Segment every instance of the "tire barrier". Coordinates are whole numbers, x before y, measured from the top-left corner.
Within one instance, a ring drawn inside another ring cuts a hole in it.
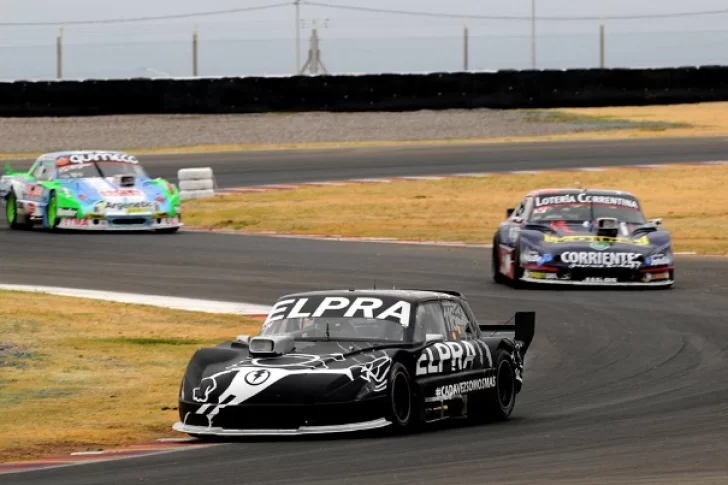
[[[211,168],[188,168],[178,170],[178,183],[180,194],[180,200],[185,200],[198,199],[212,197],[215,195],[216,183],[213,172]]]
[[[393,111],[488,108],[500,109],[616,106],[687,103],[728,100],[728,66],[698,66],[677,68],[635,69],[513,70],[486,72],[452,72],[416,74],[386,74],[175,79],[149,79],[57,81],[21,81],[0,83],[0,117],[109,115],[116,114],[212,114],[315,111]]]

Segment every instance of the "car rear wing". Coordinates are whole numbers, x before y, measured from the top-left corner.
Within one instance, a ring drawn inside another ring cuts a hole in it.
[[[494,336],[498,334],[506,334],[517,342],[521,344],[521,352],[524,357],[533,339],[535,332],[535,312],[516,312],[514,318],[514,323],[510,324],[498,322],[490,323],[479,323],[479,327],[482,332]]]

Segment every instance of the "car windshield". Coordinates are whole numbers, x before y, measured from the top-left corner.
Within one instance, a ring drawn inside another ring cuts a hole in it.
[[[143,168],[137,164],[113,162],[91,162],[89,163],[80,163],[63,166],[58,168],[58,179],[65,179],[86,178],[107,177],[113,177],[119,175],[133,175],[139,177],[146,177],[147,175]]]
[[[260,332],[260,336],[275,336],[288,335],[297,340],[345,340],[388,341],[403,342],[405,327],[396,322],[372,318],[320,318],[289,318],[268,323]]]
[[[315,295],[311,296],[285,298],[278,301],[271,310],[260,332],[260,336],[277,336],[288,335],[297,340],[357,340],[395,342],[404,342],[409,327],[412,303],[388,296],[326,296]]]
[[[565,222],[582,223],[586,221],[594,221],[600,218],[615,218],[619,221],[631,224],[642,224],[646,222],[638,201],[633,197],[626,195],[615,196],[601,195],[567,194],[543,195],[534,198],[534,207],[529,218],[530,222],[564,221]]]

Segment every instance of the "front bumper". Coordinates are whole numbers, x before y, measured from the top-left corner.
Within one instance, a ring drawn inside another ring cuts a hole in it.
[[[68,230],[91,231],[148,231],[177,228],[183,227],[180,217],[154,217],[150,215],[135,215],[133,216],[110,216],[103,218],[87,218],[83,219],[71,218],[65,218],[61,219],[58,225],[58,229]]]
[[[524,277],[520,281],[531,283],[540,284],[562,285],[581,286],[585,286],[626,287],[648,287],[669,286],[675,283],[673,280],[665,280],[647,283],[643,282],[591,282],[575,280],[548,280]]]
[[[388,401],[387,397],[383,395],[349,402],[309,404],[239,404],[235,405],[201,404],[182,401],[179,404],[180,421],[173,426],[174,430],[190,434],[199,434],[219,436],[245,436],[290,435],[333,433],[349,432],[374,429],[392,424],[384,418]]]
[[[541,284],[583,286],[605,286],[612,287],[616,286],[629,287],[662,287],[674,284],[674,267],[659,268],[627,269],[583,269],[575,270],[567,268],[553,268],[547,269],[526,267],[524,271],[521,281],[530,283]]]
[[[293,429],[227,429],[220,427],[211,427],[187,425],[179,421],[173,425],[173,429],[177,431],[193,435],[218,436],[224,437],[249,436],[290,436],[339,433],[371,430],[386,427],[392,423],[382,418],[376,420],[338,425],[320,426],[303,426]]]

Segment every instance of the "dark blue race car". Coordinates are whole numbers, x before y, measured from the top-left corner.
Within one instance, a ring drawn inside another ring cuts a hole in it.
[[[501,223],[493,239],[492,260],[492,276],[497,283],[510,283],[517,286],[527,283],[535,283],[569,285],[671,287],[674,282],[674,263],[670,232],[660,227],[661,219],[647,220],[637,197],[627,192],[614,190],[568,189],[543,189],[529,192],[515,208],[507,210],[507,220]]]

